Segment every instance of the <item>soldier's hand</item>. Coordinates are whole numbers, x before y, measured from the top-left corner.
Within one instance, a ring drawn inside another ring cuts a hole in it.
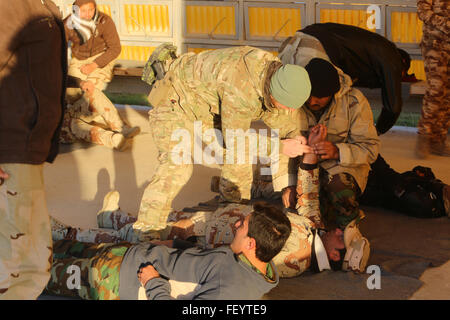
[[[336,145],[329,141],[321,141],[323,142],[316,143],[314,146],[314,153],[320,156],[321,159],[339,159],[339,150],[336,146]]]
[[[146,283],[152,279],[160,277],[159,273],[156,270],[151,264],[140,269],[138,273],[138,278],[141,284],[141,285],[145,287]]]
[[[288,208],[295,209],[296,201],[296,187],[294,186],[291,186],[284,188],[282,192],[282,201],[285,208]]]
[[[83,74],[88,75],[90,74],[98,68],[98,65],[94,62],[89,64],[83,65],[80,69],[80,70]]]
[[[325,125],[321,124],[317,124],[317,125],[313,127],[310,131],[310,133],[308,139],[308,145],[313,146],[318,143],[322,141],[325,141],[327,134],[327,129]]]
[[[9,178],[9,177],[8,173],[6,173],[0,166],[0,185],[1,185],[5,182],[3,181]]]
[[[293,139],[289,139],[281,140],[282,148],[282,153],[287,156],[291,158],[295,158],[296,157],[304,154],[305,153],[313,153],[313,149],[309,146],[307,145],[307,141],[305,137],[299,136]]]
[[[93,93],[95,88],[94,83],[90,81],[82,81],[80,85],[82,90],[88,93],[89,94]]]

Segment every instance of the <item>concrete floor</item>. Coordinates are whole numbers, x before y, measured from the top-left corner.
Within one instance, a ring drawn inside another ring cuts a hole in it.
[[[138,212],[140,199],[145,187],[152,176],[157,164],[156,154],[156,148],[149,133],[149,127],[147,119],[147,108],[140,107],[120,106],[119,110],[123,117],[133,125],[139,125],[143,132],[136,137],[132,149],[122,153],[110,150],[104,147],[84,144],[67,145],[62,147],[62,152],[52,165],[45,164],[45,179],[49,211],[55,217],[68,224],[85,228],[96,226],[95,213],[101,208],[104,195],[109,191],[115,189],[121,193],[120,205],[122,209],[133,214]],[[401,172],[409,170],[416,165],[422,165],[432,167],[436,175],[446,183],[450,185],[450,163],[447,158],[432,156],[428,160],[419,161],[414,157],[415,129],[396,127],[381,137],[382,142],[381,153],[394,169]],[[199,165],[195,165],[193,176],[173,202],[173,207],[180,210],[211,198],[215,195],[209,189],[211,176],[221,174],[217,166],[207,167]],[[429,268],[420,278],[425,284],[409,298],[414,299],[450,299],[450,261],[437,268]]]

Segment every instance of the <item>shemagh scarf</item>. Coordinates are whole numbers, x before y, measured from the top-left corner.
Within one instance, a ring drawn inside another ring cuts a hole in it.
[[[73,25],[74,30],[76,31],[80,39],[80,44],[82,45],[86,43],[91,38],[95,31],[99,16],[97,8],[94,17],[90,20],[85,20],[80,18],[79,16],[79,12],[77,11],[75,6],[73,6],[71,18]]]

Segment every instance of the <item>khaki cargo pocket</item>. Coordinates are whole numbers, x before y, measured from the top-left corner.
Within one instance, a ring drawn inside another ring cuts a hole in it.
[[[158,105],[169,97],[169,93],[172,89],[172,85],[171,82],[165,79],[161,79],[163,80],[156,81],[148,97],[148,101],[153,108],[158,107]]]

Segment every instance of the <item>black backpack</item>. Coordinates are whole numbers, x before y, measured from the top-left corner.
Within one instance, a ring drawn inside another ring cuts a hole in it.
[[[420,218],[438,218],[446,215],[444,206],[443,193],[444,183],[436,178],[430,167],[415,166],[411,171],[408,171],[401,174],[392,169],[380,155],[375,163],[371,165],[367,186],[364,193],[360,198],[360,203],[364,205],[377,206],[401,212],[409,216]]]

